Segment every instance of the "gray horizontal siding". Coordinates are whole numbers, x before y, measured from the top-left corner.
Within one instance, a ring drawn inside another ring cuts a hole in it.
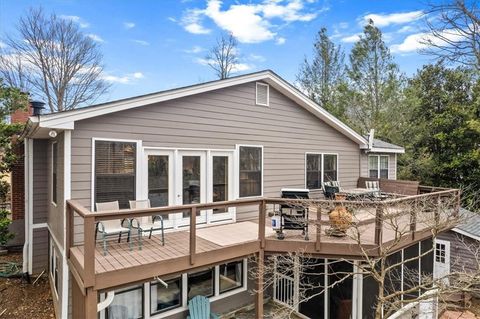
[[[477,261],[473,252],[477,250],[480,244],[479,242],[471,238],[462,235],[453,231],[448,231],[442,233],[438,235],[438,239],[446,240],[450,242],[451,265],[450,266],[452,272],[477,272],[480,270],[480,266]]]
[[[33,204],[33,223],[43,223],[47,222],[48,206],[48,171],[47,152],[48,140],[33,140],[33,169],[32,173],[33,181]]]
[[[264,196],[277,196],[282,187],[305,187],[305,152],[326,152],[339,154],[339,177],[344,187],[355,187],[360,174],[359,167],[360,152],[358,145],[308,112],[274,89],[270,88],[270,107],[255,105],[255,82],[242,85],[132,109],[77,122],[72,133],[72,198],[89,208],[91,200],[91,170],[92,138],[108,138],[142,140],[143,146],[183,148],[234,149],[236,144],[255,144],[264,146]],[[80,225],[82,221],[75,221]]]
[[[32,255],[32,271],[34,274],[39,273],[48,268],[48,228],[39,228],[37,229],[33,229],[32,248],[33,248]]]

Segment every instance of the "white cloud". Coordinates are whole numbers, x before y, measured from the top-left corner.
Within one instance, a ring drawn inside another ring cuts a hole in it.
[[[374,21],[374,24],[378,27],[385,27],[394,24],[403,24],[411,22],[419,19],[424,15],[423,11],[419,10],[417,11],[405,12],[401,13],[381,14],[368,14],[364,16],[361,20],[361,24],[367,23],[370,19]]]
[[[352,43],[357,42],[360,38],[361,33],[358,33],[348,36],[342,38],[341,41],[345,43]]]
[[[397,33],[407,33],[411,32],[415,30],[415,27],[411,25],[407,25],[405,26],[404,26],[397,31]]]
[[[137,72],[129,74],[128,74],[121,76],[117,76],[109,74],[103,74],[102,79],[108,82],[113,83],[125,84],[129,84],[136,80],[138,80],[144,78],[144,76],[142,72]]]
[[[81,28],[86,28],[90,26],[89,23],[85,22],[81,17],[73,15],[60,15],[59,17],[62,19],[71,21],[78,24]]]
[[[168,17],[167,19],[172,22],[177,22],[177,19],[173,17]]]
[[[130,29],[135,27],[135,23],[131,22],[124,22],[123,24],[126,29]]]
[[[201,21],[203,12],[203,10],[195,9],[190,9],[185,13],[181,20],[181,23],[185,29],[187,31],[194,34],[208,34],[212,31],[201,25]]]
[[[104,42],[104,40],[99,36],[95,34],[88,34],[86,35],[94,41],[99,42]]]
[[[7,44],[3,42],[0,41],[0,48],[6,48],[7,46]]]
[[[310,21],[316,18],[321,11],[329,10],[325,7],[313,11],[305,9],[304,1],[300,0],[290,0],[286,1],[276,0],[266,0],[259,4],[250,3],[242,4],[236,3],[222,9],[223,2],[219,0],[208,0],[205,9],[191,9],[187,10],[182,18],[182,26],[189,32],[197,34],[205,34],[210,32],[211,30],[204,27],[202,23],[205,18],[209,18],[220,28],[232,34],[242,43],[257,43],[276,39],[276,34],[275,30],[280,26],[274,24],[278,22],[285,23],[289,23],[297,21],[304,22]],[[276,40],[282,44],[283,38],[279,38]]]
[[[266,58],[264,56],[255,54],[250,54],[248,58],[250,60],[255,61],[262,62],[266,61]]]
[[[349,23],[347,22],[341,22],[337,25],[339,29],[347,29],[349,27]]]
[[[408,36],[404,39],[402,43],[393,45],[391,47],[391,51],[394,53],[409,53],[424,49],[428,46],[427,42],[437,45],[447,45],[444,40],[434,36],[432,33],[420,33],[412,34]],[[461,40],[465,37],[456,30],[444,30],[440,35],[450,41],[457,41]]]
[[[133,42],[143,46],[149,46],[150,44],[149,42],[142,40],[138,40],[135,39],[131,41]]]
[[[277,45],[281,45],[285,44],[286,40],[286,39],[282,37],[278,37],[275,42]]]
[[[185,52],[191,54],[195,54],[200,53],[206,50],[200,46],[194,45],[191,49],[187,49],[183,50]]]
[[[254,68],[254,65],[253,65],[246,63],[236,63],[232,68],[231,72],[233,73],[246,71],[250,70]],[[214,64],[217,63],[213,60],[209,60],[204,58],[197,58],[193,60],[195,63],[206,66],[212,63]]]

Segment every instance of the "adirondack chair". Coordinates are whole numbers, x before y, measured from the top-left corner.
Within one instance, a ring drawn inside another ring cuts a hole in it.
[[[195,296],[195,297],[191,299],[188,303],[188,305],[190,316],[187,316],[187,319],[208,319],[210,318],[217,319],[220,317],[219,316],[213,313],[211,313],[210,306],[210,302],[208,298],[204,296]]]

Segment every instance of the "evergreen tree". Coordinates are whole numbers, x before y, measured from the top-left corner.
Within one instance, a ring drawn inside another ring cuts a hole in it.
[[[311,62],[305,57],[303,62],[300,67],[299,73],[297,79],[301,89],[312,99],[328,111],[342,120],[345,116],[345,110],[339,106],[337,102],[339,97],[338,88],[341,84],[345,75],[344,54],[340,46],[336,45],[329,39],[326,28],[322,28],[318,33],[314,46],[314,55]]]
[[[360,132],[365,133],[374,128],[378,136],[391,141],[395,141],[395,128],[399,125],[391,122],[402,121],[403,112],[400,108],[401,104],[403,78],[399,71],[398,65],[394,61],[387,46],[383,41],[381,31],[370,21],[364,28],[363,34],[353,47],[349,57],[350,64],[347,70],[350,92],[348,92],[349,107],[348,114],[351,124]]]

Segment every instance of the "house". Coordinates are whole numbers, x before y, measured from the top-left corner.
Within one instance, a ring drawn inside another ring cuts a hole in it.
[[[348,256],[361,262],[360,246],[352,241],[326,236],[320,226],[308,228],[309,238],[278,240],[269,224],[269,214],[281,200],[279,196],[282,188],[309,188],[311,197],[322,198],[322,182],[339,180],[343,189],[356,188],[360,177],[380,179],[381,185],[396,185],[396,155],[404,152],[403,148],[365,138],[328,113],[272,71],[263,71],[231,78],[189,86],[68,111],[30,117],[24,136],[26,145],[26,249],[28,257],[25,270],[32,274],[48,267],[57,318],[106,317],[114,313],[131,318],[185,318],[188,299],[197,294],[209,296],[214,312],[222,313],[256,302],[257,317],[263,317],[263,289],[253,296],[249,291],[254,287],[263,288],[263,274],[255,280],[248,278],[248,257],[253,255],[262,260],[266,254],[279,254],[301,248],[326,264],[323,270],[328,281],[328,260]],[[343,307],[354,318],[368,317],[375,300],[374,295],[364,295],[362,289],[373,284],[360,275],[322,295],[321,301],[301,304],[292,302],[298,294],[278,284],[268,293],[277,301],[313,318],[338,314],[337,292],[345,295]],[[96,224],[100,222],[138,219],[148,215],[162,215],[165,230],[165,246],[159,232],[150,237],[131,233],[130,241],[96,242]],[[404,251],[417,254],[431,244],[431,232],[414,222],[409,224],[410,234],[398,247],[398,257],[403,259]],[[375,215],[365,223],[367,238],[364,245],[373,251],[380,245],[392,241],[391,232],[382,230],[382,221]],[[120,210],[96,211],[96,203],[118,201]],[[129,209],[129,200],[150,200],[151,209]],[[422,259],[427,267],[432,264],[432,255]],[[299,279],[293,274],[285,280],[293,284]],[[353,265],[338,263],[336,267],[348,270]],[[457,197],[457,190],[440,193]],[[415,185],[412,195],[425,190]],[[316,218],[320,224],[323,215],[317,211]],[[43,262],[48,255],[48,265]]]
[[[477,273],[480,269],[480,249],[480,216],[465,209],[461,209],[461,222],[455,227],[447,231],[440,234],[435,240],[436,257],[434,265],[434,273],[435,277],[440,278],[448,277],[450,273]]]

